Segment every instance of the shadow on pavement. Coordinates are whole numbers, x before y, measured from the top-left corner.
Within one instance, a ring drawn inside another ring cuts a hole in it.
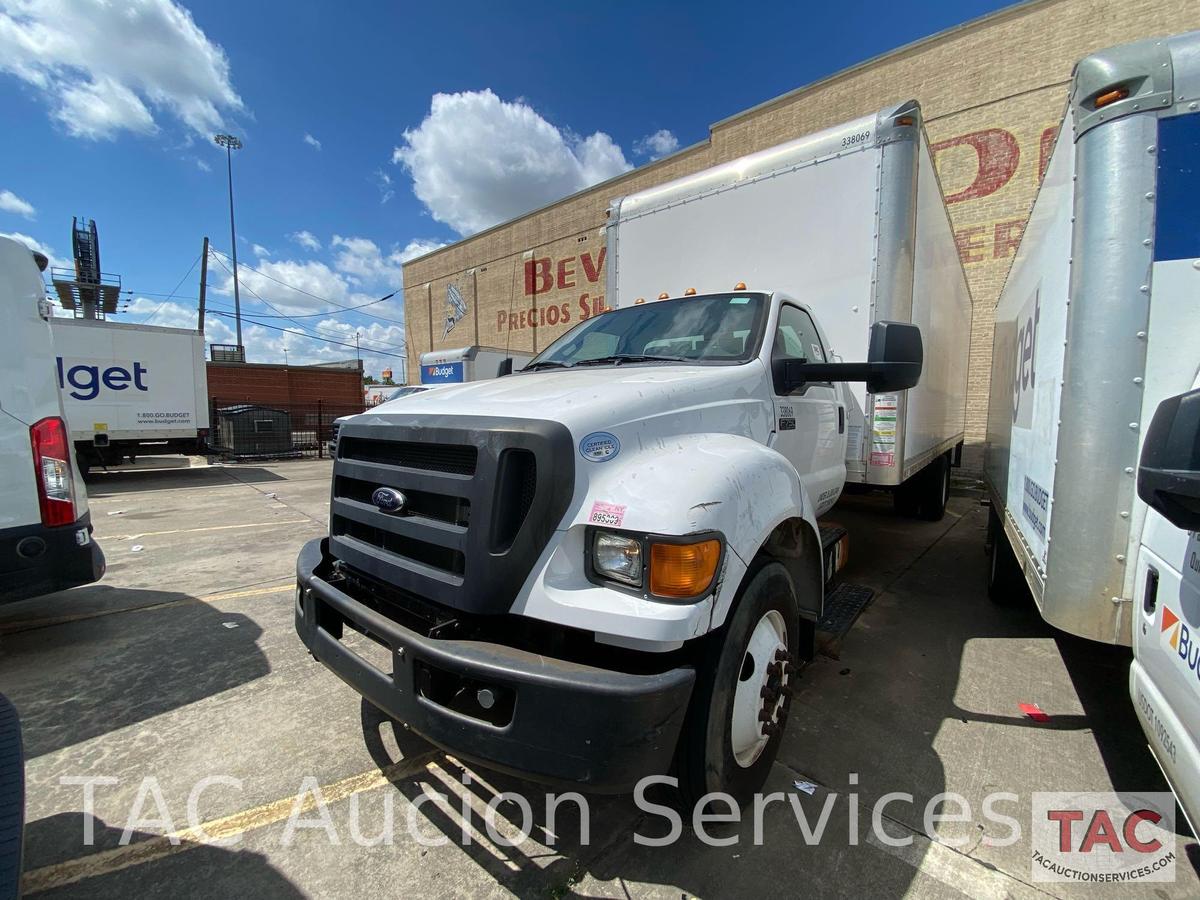
[[[223,612],[182,592],[96,588],[102,596],[121,610],[44,627],[13,631],[22,623],[7,621],[9,632],[0,636],[0,681],[22,718],[27,760],[148,719],[262,677],[271,671],[266,657],[257,644],[262,629],[245,615]]]
[[[126,847],[122,848],[123,824],[110,824],[81,812],[69,812],[28,823],[25,832],[25,895],[106,897],[257,896],[276,898],[299,898],[305,895],[267,862],[266,856],[251,851],[207,845],[173,848],[156,848],[162,856],[143,863],[140,856],[162,841],[155,835],[132,830]],[[101,866],[101,873],[80,881],[70,881],[77,864]],[[90,819],[93,841],[89,847],[82,842]],[[136,864],[123,866],[126,859]]]

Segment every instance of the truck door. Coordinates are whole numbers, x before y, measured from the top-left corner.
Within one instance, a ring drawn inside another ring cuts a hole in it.
[[[839,496],[845,479],[845,408],[839,401],[835,386],[830,383],[810,383],[787,394],[780,394],[780,385],[773,385],[775,417],[775,438],[773,446],[795,466],[819,515],[831,507]],[[803,359],[813,362],[827,362],[827,353],[813,320],[806,310],[785,302],[781,307],[772,350],[772,359]]]

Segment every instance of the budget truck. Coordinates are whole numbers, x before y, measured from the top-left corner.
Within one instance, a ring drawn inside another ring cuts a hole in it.
[[[297,562],[296,629],[313,656],[375,705],[442,748],[486,766],[595,791],[629,791],[645,776],[672,772],[685,799],[724,789],[743,802],[760,787],[779,748],[798,666],[814,652],[814,636],[846,538],[819,522],[852,476],[865,484],[899,486],[938,465],[938,482],[919,484],[917,504],[931,511],[944,505],[943,465],[961,434],[970,300],[915,103],[907,103],[659,189],[666,204],[696,217],[656,212],[647,194],[621,200],[608,236],[615,267],[607,277],[620,307],[577,325],[513,375],[421,393],[343,423],[334,462],[329,535],[304,545]],[[386,660],[372,661],[349,646],[364,635],[385,648]]]
[[[1134,647],[1129,690],[1151,747],[1193,826],[1200,826],[1200,556],[1200,315],[1196,315],[1200,287],[1200,32],[1111,48],[1087,57],[1076,66],[1064,117],[1026,229],[996,309],[985,475],[990,497],[989,590],[996,602],[1007,603],[1030,591],[1045,621],[1077,636]]]
[[[204,341],[200,331],[111,322],[107,320],[57,317],[50,321],[55,344],[58,382],[80,470],[86,475],[93,466],[119,464],[145,452],[189,453],[202,452],[209,427],[209,418]]]

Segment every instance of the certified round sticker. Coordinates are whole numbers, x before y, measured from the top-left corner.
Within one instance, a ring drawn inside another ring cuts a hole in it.
[[[580,442],[579,447],[581,455],[586,459],[597,462],[603,462],[615,457],[620,452],[620,442],[616,436],[607,432],[594,432],[584,437]]]

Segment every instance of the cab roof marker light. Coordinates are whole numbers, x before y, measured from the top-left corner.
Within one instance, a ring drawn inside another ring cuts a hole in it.
[[[735,284],[733,289],[736,291],[743,291],[747,290],[746,282],[740,281]]]
[[[1118,86],[1105,91],[1096,96],[1093,104],[1096,109],[1102,108],[1111,104],[1127,98],[1130,93],[1129,88],[1124,86]]]
[[[669,299],[669,293],[665,291],[658,294],[658,299],[661,300]]]
[[[688,287],[684,292],[684,296],[695,296],[697,292],[694,287]]]

